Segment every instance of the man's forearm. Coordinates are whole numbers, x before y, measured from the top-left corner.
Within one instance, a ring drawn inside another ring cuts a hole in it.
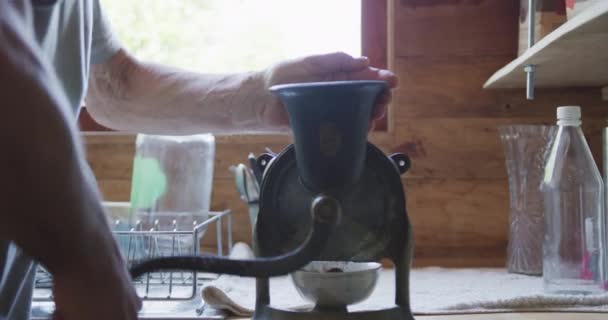
[[[26,252],[41,262],[55,274],[73,271],[94,256],[107,254],[100,249],[99,244],[111,242],[108,226],[103,214],[100,199],[92,179],[87,179],[78,142],[66,120],[60,113],[46,106],[51,102],[31,90],[28,95],[37,96],[27,99],[28,110],[21,108],[24,112],[17,110],[3,116],[3,130],[11,130],[14,136],[2,135],[19,144],[9,143],[5,144],[0,166],[3,178],[0,189],[6,197],[2,204],[3,220],[0,233],[19,244]],[[23,95],[7,101],[23,101]]]
[[[121,51],[109,63],[94,67],[89,84],[89,93],[87,97],[87,106],[95,119],[112,128],[120,130],[162,134],[192,134],[206,132],[221,134],[253,132],[277,132],[285,129],[268,123],[264,118],[264,111],[275,101],[265,88],[264,73],[254,72],[227,75],[199,74],[162,66],[141,63]]]
[[[74,120],[68,113],[67,100],[58,90],[56,80],[28,44],[15,35],[0,42],[0,100],[4,107],[0,131],[2,155],[0,159],[0,194],[4,195],[0,207],[3,221],[0,225],[0,237],[14,241],[29,254],[44,264],[54,273],[59,274],[80,267],[88,261],[87,257],[107,254],[111,249],[100,249],[100,243],[106,243],[111,234],[102,211],[101,203],[94,184],[86,179],[82,169],[85,165],[74,125],[69,122]],[[0,29],[7,34],[16,29]]]

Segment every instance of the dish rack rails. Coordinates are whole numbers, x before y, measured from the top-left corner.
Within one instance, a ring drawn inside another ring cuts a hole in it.
[[[162,230],[158,220],[154,221],[152,228],[144,230],[144,224],[138,221],[128,230],[119,230],[127,224],[115,219],[113,233],[118,243],[126,262],[129,267],[141,259],[147,259],[162,256],[195,255],[201,254],[200,242],[207,230],[215,224],[216,230],[217,256],[224,256],[223,242],[224,236],[223,224],[225,219],[226,226],[227,254],[233,246],[232,231],[232,210],[210,211],[208,217],[204,222],[192,221],[192,228],[186,228],[179,226],[177,220],[172,221],[172,230]],[[144,300],[166,301],[171,300],[192,300],[197,294],[197,287],[200,283],[216,279],[218,275],[183,271],[150,273],[134,281],[134,285],[140,297]],[[39,265],[36,275],[33,300],[40,302],[52,301],[52,278],[49,272]]]

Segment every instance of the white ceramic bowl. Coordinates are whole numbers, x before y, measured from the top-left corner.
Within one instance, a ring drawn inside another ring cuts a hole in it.
[[[370,296],[376,284],[382,266],[379,263],[371,262],[314,261],[303,268],[291,274],[291,276],[296,288],[303,298],[316,304],[317,307],[332,308],[340,308],[363,301]]]

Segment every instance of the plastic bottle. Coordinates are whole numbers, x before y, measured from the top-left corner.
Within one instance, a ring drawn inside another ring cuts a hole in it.
[[[604,188],[602,178],[581,129],[581,112],[578,106],[566,106],[557,108],[558,130],[546,163],[544,178],[540,188],[544,195],[545,233],[543,248],[543,270],[544,288],[547,293],[582,294],[599,293],[604,292],[605,274],[605,237]]]

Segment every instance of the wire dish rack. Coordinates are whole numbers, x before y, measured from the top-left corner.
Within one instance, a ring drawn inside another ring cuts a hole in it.
[[[220,256],[224,256],[223,244],[224,236],[223,223],[226,223],[226,229],[227,253],[232,247],[232,214],[231,209],[219,212],[209,212],[203,222],[193,220],[185,222],[179,219],[174,219],[167,224],[156,219],[149,223],[138,221],[130,228],[123,221],[115,220],[113,232],[128,266],[132,265],[143,259],[165,256],[190,255],[201,255],[200,242],[208,229],[214,224],[216,228],[217,253],[210,253]],[[191,300],[198,294],[197,287],[203,282],[217,278],[216,274],[204,274],[193,272],[176,272],[161,272],[148,274],[133,282],[140,297],[144,300],[168,301],[173,300]],[[36,276],[33,301],[41,302],[52,301],[52,276],[43,267],[39,267]]]

